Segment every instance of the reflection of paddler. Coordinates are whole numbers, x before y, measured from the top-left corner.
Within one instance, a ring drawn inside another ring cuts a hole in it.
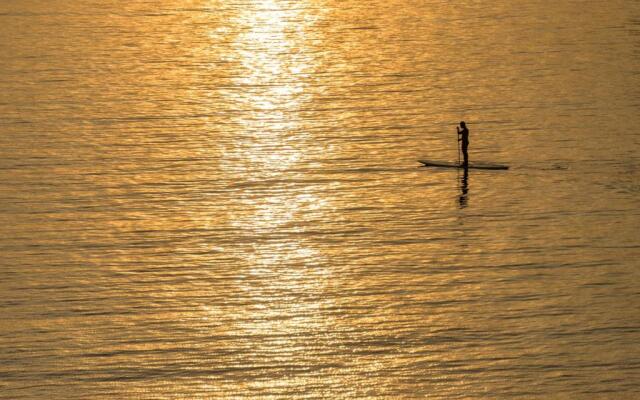
[[[460,127],[457,127],[458,137],[458,141],[462,141],[461,146],[464,160],[462,165],[466,168],[468,165],[468,156],[469,136],[469,132],[464,121],[460,122]]]
[[[461,180],[461,187],[460,185],[461,193],[459,199],[460,208],[463,208],[467,206],[468,200],[468,191],[469,193],[468,181],[469,173],[468,168],[465,168]]]

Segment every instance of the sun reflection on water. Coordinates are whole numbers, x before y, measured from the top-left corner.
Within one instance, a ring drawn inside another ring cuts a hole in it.
[[[306,47],[305,30],[314,20],[300,15],[309,5],[286,9],[278,1],[264,0],[249,3],[229,19],[233,26],[232,53],[225,55],[226,61],[234,64],[241,73],[232,76],[228,88],[222,91],[226,104],[237,110],[221,154],[220,167],[243,182],[244,187],[237,200],[242,206],[227,212],[228,225],[246,237],[242,278],[235,282],[237,289],[245,294],[246,304],[243,312],[231,316],[220,314],[220,310],[210,310],[212,318],[231,318],[232,329],[252,343],[254,358],[236,361],[244,367],[267,367],[274,371],[266,382],[257,377],[250,385],[254,388],[294,386],[299,378],[286,371],[308,368],[311,349],[307,336],[326,332],[332,321],[318,317],[331,301],[321,295],[331,278],[325,255],[306,238],[304,218],[309,214],[320,215],[328,203],[313,188],[306,184],[303,165],[307,149],[305,133],[300,113],[305,104],[313,100],[308,90],[310,73],[314,68],[313,52]],[[265,359],[271,360],[272,365],[262,365]]]
[[[278,1],[265,0],[252,2],[242,9],[234,9],[228,20],[232,28],[213,29],[209,34],[212,40],[228,40],[232,51],[221,56],[224,62],[233,65],[235,73],[229,77],[229,85],[219,90],[227,107],[237,112],[227,124],[232,128],[226,134],[234,136],[221,145],[224,149],[221,159],[222,167],[229,170],[238,169],[238,162],[245,168],[260,169],[262,174],[268,175],[270,171],[279,173],[300,162],[305,149],[305,133],[301,122],[300,111],[313,98],[308,88],[316,60],[308,47],[306,32],[316,19],[301,15],[308,7],[303,4],[295,8],[285,7]]]

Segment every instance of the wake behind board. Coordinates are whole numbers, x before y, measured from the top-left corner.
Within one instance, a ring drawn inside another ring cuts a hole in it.
[[[458,168],[463,169],[464,167],[462,165],[455,162],[440,161],[426,160],[417,160],[425,167],[430,167],[453,168]],[[485,163],[470,163],[468,166],[469,169],[499,170],[506,170],[510,168],[506,165]]]

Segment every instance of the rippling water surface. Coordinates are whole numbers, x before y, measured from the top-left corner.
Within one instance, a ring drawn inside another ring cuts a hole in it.
[[[284,399],[359,398],[502,399],[521,398],[634,399],[640,396],[640,277],[639,267],[640,183],[640,4],[635,1],[584,1],[296,0],[92,0],[13,0],[0,5],[0,399]],[[462,119],[470,124],[472,160],[510,164],[510,171],[470,171],[418,168],[417,158],[456,160],[456,124]]]

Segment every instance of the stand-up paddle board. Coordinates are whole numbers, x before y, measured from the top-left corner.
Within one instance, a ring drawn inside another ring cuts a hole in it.
[[[417,160],[425,167],[430,167],[453,168],[458,168],[462,169],[465,167],[463,165],[458,163],[452,162],[443,161],[421,160]],[[467,168],[472,169],[497,170],[506,170],[510,168],[506,165],[485,163],[470,163]]]

